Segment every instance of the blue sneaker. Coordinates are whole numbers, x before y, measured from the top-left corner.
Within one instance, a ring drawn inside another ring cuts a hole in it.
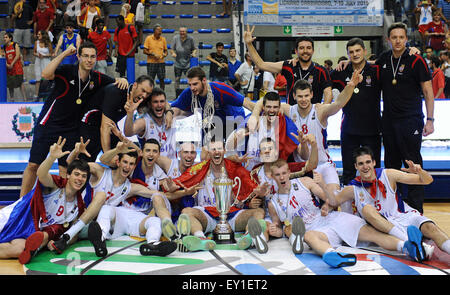
[[[419,262],[423,262],[426,258],[425,251],[422,244],[423,236],[421,232],[417,227],[413,226],[408,226],[407,229],[408,239],[405,243],[404,247],[407,251],[410,257]]]
[[[349,254],[331,251],[326,253],[322,256],[323,261],[329,265],[336,268],[341,267],[348,266],[352,266],[356,264],[357,260],[356,256],[353,254]]]

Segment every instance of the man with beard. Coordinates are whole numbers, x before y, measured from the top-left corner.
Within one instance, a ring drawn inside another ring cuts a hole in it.
[[[52,60],[42,72],[42,78],[46,80],[52,80],[54,83],[54,89],[44,103],[35,128],[29,161],[23,175],[20,197],[29,192],[33,186],[36,178],[36,172],[40,164],[47,156],[49,147],[57,140],[59,136],[63,136],[66,140],[66,146],[69,150],[73,149],[80,136],[79,130],[80,122],[84,108],[96,91],[110,84],[116,84],[119,88],[123,89],[128,87],[128,80],[120,78],[116,79],[92,70],[96,61],[97,51],[96,47],[90,42],[85,42],[78,48],[78,57],[79,63],[59,66],[64,58],[77,52],[75,47],[71,45],[63,52]],[[65,176],[66,159],[67,155],[58,159],[58,163],[60,170],[60,176]]]
[[[125,136],[130,137],[136,135],[142,140],[145,141],[151,138],[156,139],[160,144],[161,148],[160,153],[162,156],[166,156],[171,159],[176,159],[176,153],[175,128],[171,128],[167,126],[165,113],[167,102],[165,92],[159,88],[154,88],[150,96],[150,98],[147,104],[148,111],[140,118],[134,121],[134,113],[140,102],[132,103],[131,99],[125,104],[126,118],[124,128],[124,132]]]
[[[224,173],[229,178],[234,180],[237,176],[240,180],[240,191],[236,185],[233,189],[234,196],[228,215],[228,221],[234,231],[244,231],[251,217],[258,219],[264,219],[264,210],[261,208],[247,209],[243,209],[244,203],[256,196],[263,196],[268,186],[267,184],[259,186],[256,181],[252,180],[248,171],[239,163],[224,158],[225,153],[224,142],[213,138],[207,146],[210,160],[202,162],[193,166],[187,170],[179,177],[173,181],[181,186],[189,188],[199,185],[203,186],[199,190],[196,198],[196,206],[183,208],[182,212],[190,217],[190,223],[191,235],[183,238],[183,244],[189,251],[206,250],[210,250],[215,248],[215,242],[206,238],[205,234],[213,231],[218,221],[218,213],[212,185],[215,178],[221,177]],[[263,233],[261,232],[257,234],[259,251],[263,251],[267,247]]]
[[[0,258],[14,258],[18,257],[21,264],[26,264],[42,248],[47,245],[50,250],[54,251],[53,241],[58,239],[69,227],[71,222],[81,215],[85,209],[81,193],[89,176],[89,165],[83,161],[74,161],[68,167],[66,179],[49,173],[51,167],[56,160],[70,152],[61,150],[65,144],[66,140],[59,137],[57,142],[52,145],[49,150],[49,156],[42,162],[37,171],[38,181],[33,190],[17,201],[1,210],[0,217]]]
[[[141,255],[156,255],[165,256],[176,250],[176,243],[159,243],[161,235],[161,218],[149,216],[144,212],[130,206],[129,199],[135,196],[150,199],[158,213],[157,204],[164,203],[165,197],[158,191],[138,183],[133,183],[128,179],[135,168],[138,157],[137,153],[129,148],[130,144],[124,144],[120,142],[116,148],[107,153],[114,154],[114,167],[110,168],[93,162],[89,162],[91,173],[88,187],[86,191],[85,202],[88,206],[89,218],[80,218],[71,231],[66,233],[59,241],[54,243],[61,253],[67,247],[67,243],[88,224],[88,237],[94,247],[97,256],[102,257],[107,256],[106,239],[113,239],[125,234],[136,236],[145,236],[148,242],[140,247]],[[79,147],[70,155],[68,159],[77,158],[80,153],[85,153],[87,144],[82,141]],[[113,234],[109,233],[113,226]],[[151,211],[150,205],[147,211]],[[91,221],[96,217],[96,221]]]
[[[294,152],[300,154],[303,159],[309,159],[309,151],[307,145],[299,143],[301,137],[297,128],[290,118],[280,112],[280,104],[281,106],[280,96],[275,92],[269,92],[264,96],[263,100],[258,102],[257,105],[262,103],[263,109],[263,117],[256,116],[258,124],[258,128],[254,132],[250,132],[249,127],[242,128],[233,132],[227,139],[227,150],[231,152],[237,151],[238,147],[245,146],[245,152],[248,159],[247,164],[244,166],[250,171],[261,163],[259,158],[260,152],[259,147],[260,143],[263,138],[270,137],[274,139],[281,158],[287,159]],[[283,138],[291,138],[292,144],[288,144]]]
[[[221,82],[208,82],[204,71],[199,67],[193,67],[187,72],[187,76],[189,87],[185,89],[171,105],[172,108],[167,112],[173,112],[174,118],[181,115],[188,116],[199,110],[202,115],[202,128],[204,132],[203,136],[212,133],[206,133],[213,131],[215,136],[222,138],[226,138],[235,128],[240,122],[238,118],[245,117],[244,107],[251,111],[253,109],[254,103],[249,100],[229,86]]]
[[[85,139],[90,140],[90,144],[87,148],[90,155],[89,161],[95,161],[100,151],[107,152],[118,143],[119,138],[111,133],[111,126],[117,124],[126,114],[125,105],[130,101],[136,104],[136,108],[140,104],[151,94],[155,83],[149,76],[142,75],[132,84],[126,89],[120,89],[112,85],[105,87],[96,93],[94,97],[89,101],[83,111],[84,114],[81,120],[80,131],[80,135]]]
[[[315,170],[323,175],[324,180],[331,189],[335,191],[340,190],[340,183],[338,174],[335,166],[328,152],[326,133],[328,118],[338,112],[349,101],[353,94],[356,86],[362,81],[361,70],[354,71],[351,79],[335,101],[330,104],[312,103],[312,99],[313,95],[312,86],[308,81],[302,80],[298,80],[295,84],[293,90],[298,105],[281,104],[281,113],[289,117],[296,125],[300,132],[304,134],[314,134],[318,145],[318,166]],[[260,102],[258,102],[252,115],[256,117],[255,121],[257,120],[260,108]],[[298,155],[294,154],[294,158],[296,162],[304,161]]]
[[[256,38],[252,36],[255,26],[251,30],[248,24],[247,29],[244,33],[244,41],[253,62],[263,71],[267,71],[275,74],[280,72],[286,78],[287,84],[287,91],[288,103],[295,106],[295,94],[293,91],[294,83],[299,80],[307,80],[313,87],[313,94],[312,103],[321,103],[323,97],[323,102],[327,104],[332,102],[332,91],[331,87],[332,83],[328,71],[321,65],[312,62],[312,57],[314,53],[314,41],[309,37],[301,37],[296,40],[295,51],[297,58],[293,60],[274,62],[266,62],[262,60],[252,43]]]

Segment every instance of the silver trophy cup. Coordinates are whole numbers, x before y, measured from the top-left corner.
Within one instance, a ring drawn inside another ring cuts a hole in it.
[[[239,184],[238,189],[237,195],[238,197],[241,186],[241,180],[237,177],[233,180],[229,179],[225,173],[225,169],[223,167],[221,177],[214,180],[213,184],[213,188],[215,197],[216,207],[219,213],[219,221],[213,231],[213,239],[216,243],[221,244],[235,243],[234,233],[230,225],[227,221],[227,216],[232,203],[232,199],[233,193],[232,191],[233,187]]]

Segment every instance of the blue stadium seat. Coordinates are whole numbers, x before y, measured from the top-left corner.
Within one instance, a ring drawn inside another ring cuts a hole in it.
[[[111,1],[111,4],[114,5],[121,5],[124,3],[121,1]]]
[[[216,13],[216,18],[228,18],[231,16],[227,14],[224,15],[218,14],[217,15]]]
[[[194,1],[180,1],[180,4],[183,5],[193,5],[194,3]]]
[[[201,66],[209,66],[211,62],[207,60],[203,60],[205,61],[200,61],[199,64]]]
[[[143,29],[143,33],[153,33],[153,29]]]
[[[202,0],[197,2],[199,3],[197,4],[202,5],[207,5],[212,4],[212,1],[206,1]]]
[[[177,3],[174,1],[163,1],[162,3],[165,5],[174,5]]]
[[[150,3],[152,6],[155,5],[159,4],[159,1],[150,1]]]
[[[213,47],[213,45],[209,44],[201,44],[200,46],[199,44],[199,49],[212,49]]]
[[[113,62],[107,62],[107,66],[112,66],[113,64]]]
[[[165,65],[168,66],[173,66],[174,65],[174,61],[167,60],[166,62],[165,60]]]
[[[198,18],[212,18],[212,15],[210,14],[198,14]]]
[[[175,15],[171,14],[165,14],[160,16],[162,17],[160,18],[165,18],[163,19],[170,18],[175,18]]]
[[[186,18],[191,18],[195,17],[191,14],[181,14],[180,17],[181,18],[185,19]]]
[[[224,44],[224,49],[228,49],[231,48],[231,44]]]
[[[29,82],[29,84],[33,85],[36,84],[36,80],[34,79],[30,79]]]
[[[192,33],[195,31],[192,29],[187,29],[187,33]]]
[[[188,79],[186,78],[181,78],[180,80],[180,84],[183,85],[187,85],[188,83]]]
[[[163,28],[162,33],[170,33],[168,34],[173,33],[175,32],[175,29],[164,29]]]
[[[201,33],[212,33],[212,29],[199,29],[198,32]]]
[[[168,78],[165,78],[164,81],[165,85],[168,85],[172,83],[172,80]],[[158,84],[160,84],[160,80],[158,79],[157,79],[154,81]]]
[[[115,29],[108,29],[107,31],[111,34],[113,34],[115,31]]]
[[[227,28],[223,28],[215,30],[218,32],[216,33],[230,33],[231,31],[231,29]]]
[[[32,63],[30,61],[24,61],[24,66],[28,66]]]
[[[118,14],[110,14],[109,17],[112,18],[116,18],[120,15]]]
[[[147,65],[147,61],[142,60],[138,62],[138,65],[141,66],[146,66]]]

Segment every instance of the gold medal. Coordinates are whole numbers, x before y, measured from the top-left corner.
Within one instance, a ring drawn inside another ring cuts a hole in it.
[[[81,104],[82,102],[81,98],[78,98],[76,101],[77,104]]]
[[[396,85],[397,84],[397,80],[395,79],[392,80],[392,85]]]
[[[63,226],[64,228],[68,228],[69,226],[69,222],[64,222]]]
[[[355,87],[353,92],[356,94],[360,93],[359,92],[359,88],[356,87],[356,89]]]
[[[290,224],[289,220],[285,220],[284,223],[285,226],[289,226]]]

